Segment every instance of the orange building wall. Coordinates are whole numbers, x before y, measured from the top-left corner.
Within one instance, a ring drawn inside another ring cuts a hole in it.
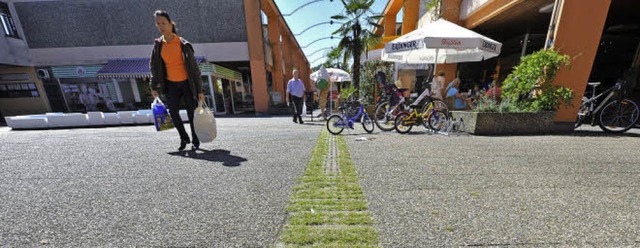
[[[573,57],[571,69],[561,69],[558,73],[555,82],[558,85],[562,85],[571,88],[574,92],[574,98],[573,107],[560,109],[556,116],[556,122],[575,122],[579,105],[592,69],[593,63],[596,55],[606,19],[611,2],[611,0],[565,0],[560,13],[557,26],[556,25],[554,48],[561,53]]]
[[[310,67],[302,50],[299,46],[296,41],[273,0],[244,0],[245,16],[247,27],[249,54],[256,113],[264,113],[268,112],[269,106],[269,94],[267,90],[267,67],[269,67],[273,77],[273,91],[281,91],[283,98],[286,88],[286,83],[292,76],[292,68],[295,66],[300,71],[301,79],[304,80],[306,85],[310,85],[309,81]],[[266,65],[265,51],[261,13],[261,9],[267,15],[268,21],[267,28],[269,35],[268,39],[272,47],[273,61],[273,66]],[[282,44],[280,44],[280,36],[282,36]]]
[[[256,113],[265,113],[268,111],[269,103],[269,99],[267,90],[266,77],[265,57],[264,48],[261,16],[259,0],[244,0],[245,16],[247,27],[248,42],[250,62],[252,83]]]
[[[403,20],[402,31],[402,35],[406,34],[416,29],[419,17],[420,0],[405,0],[404,3]]]
[[[460,14],[460,10],[461,0],[443,0],[441,8],[442,8],[442,18],[453,23],[460,24],[460,19],[459,21]],[[441,70],[445,72],[445,85],[454,80],[457,76],[457,63],[450,64],[439,64],[436,69],[438,74]]]
[[[282,50],[280,42],[280,20],[279,16],[268,17],[269,42],[271,44],[273,56],[273,68],[272,72],[273,90],[276,91],[281,92],[281,96],[285,97],[284,96],[284,92],[282,66]]]

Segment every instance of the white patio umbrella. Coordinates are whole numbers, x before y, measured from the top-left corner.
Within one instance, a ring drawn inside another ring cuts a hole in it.
[[[334,82],[341,82],[352,81],[351,76],[350,74],[345,71],[341,69],[335,68],[326,68],[326,69],[330,76],[329,85],[330,93],[331,95],[331,90]],[[311,74],[310,73],[310,78],[314,81],[318,81],[319,73],[321,71],[317,71]],[[329,108],[331,115],[333,112],[333,102],[334,101],[330,100],[329,104]]]
[[[345,71],[341,69],[335,68],[326,68],[327,72],[331,75],[331,81],[334,82],[340,82],[351,81],[351,75]],[[311,79],[315,81],[317,81],[319,73],[319,71],[313,72],[315,73],[310,74]]]
[[[498,56],[500,52],[502,44],[494,40],[467,29],[445,20],[441,19],[400,37],[386,44],[381,57],[382,60],[411,64],[429,64],[467,62],[480,61]]]

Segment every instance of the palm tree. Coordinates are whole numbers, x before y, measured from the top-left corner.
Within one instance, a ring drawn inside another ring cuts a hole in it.
[[[360,73],[360,55],[367,50],[369,46],[380,42],[380,36],[373,33],[367,28],[363,29],[363,25],[367,24],[375,27],[382,28],[377,22],[382,16],[377,16],[369,15],[370,9],[375,0],[341,0],[345,9],[345,14],[332,16],[331,19],[344,22],[332,35],[340,34],[343,38],[339,42],[337,49],[342,51],[343,59],[343,65],[347,64],[348,61],[352,56],[353,62],[351,71],[353,75],[352,79],[353,85],[356,89],[359,89]]]
[[[327,68],[339,68],[348,71],[348,63],[344,61],[343,50],[337,47],[335,48],[334,48],[326,55],[327,59],[325,63],[323,65]]]

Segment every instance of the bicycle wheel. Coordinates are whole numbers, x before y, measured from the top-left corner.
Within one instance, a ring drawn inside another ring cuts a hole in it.
[[[599,125],[604,131],[612,133],[621,133],[626,131],[633,127],[638,120],[640,113],[637,105],[632,101],[628,99],[622,99],[621,101],[615,100],[610,102],[600,111],[599,116]]]
[[[367,133],[371,133],[374,131],[375,125],[373,120],[366,114],[364,114],[361,121],[364,129]]]
[[[380,130],[385,131],[390,131],[394,129],[394,119],[391,113],[388,113],[390,106],[389,107],[389,102],[385,101],[383,102],[382,102],[377,105],[375,110],[373,119],[375,124]]]
[[[588,113],[588,104],[585,103],[589,100],[587,97],[583,97],[582,100],[582,102],[579,108],[578,115],[576,121],[575,125],[574,123],[574,128],[577,128],[583,124],[586,118],[586,116]]]
[[[397,132],[402,134],[406,134],[407,133],[412,129],[412,125],[408,124],[410,125],[405,124],[405,120],[406,122],[409,117],[409,114],[404,112],[396,116],[395,123],[394,121],[394,126]]]
[[[442,111],[446,114],[448,114],[448,109],[445,102],[435,99],[434,100],[424,105],[422,109],[421,108],[421,113],[425,114],[429,114],[431,113],[433,109]]]
[[[346,124],[344,120],[341,116],[337,115],[331,115],[327,120],[327,129],[331,134],[336,135],[340,134],[343,131]]]
[[[447,115],[444,111],[440,110],[435,110],[435,111],[431,113],[428,117],[427,122],[430,129],[437,131],[441,130],[442,128],[445,124],[447,120],[448,120]]]

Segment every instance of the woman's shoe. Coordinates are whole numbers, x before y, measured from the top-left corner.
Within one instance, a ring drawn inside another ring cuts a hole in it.
[[[198,142],[194,142],[191,148],[193,150],[198,150],[200,145],[200,143]]]
[[[187,147],[185,146],[191,142],[187,140],[181,140],[180,147],[177,149],[180,151],[184,150]]]

